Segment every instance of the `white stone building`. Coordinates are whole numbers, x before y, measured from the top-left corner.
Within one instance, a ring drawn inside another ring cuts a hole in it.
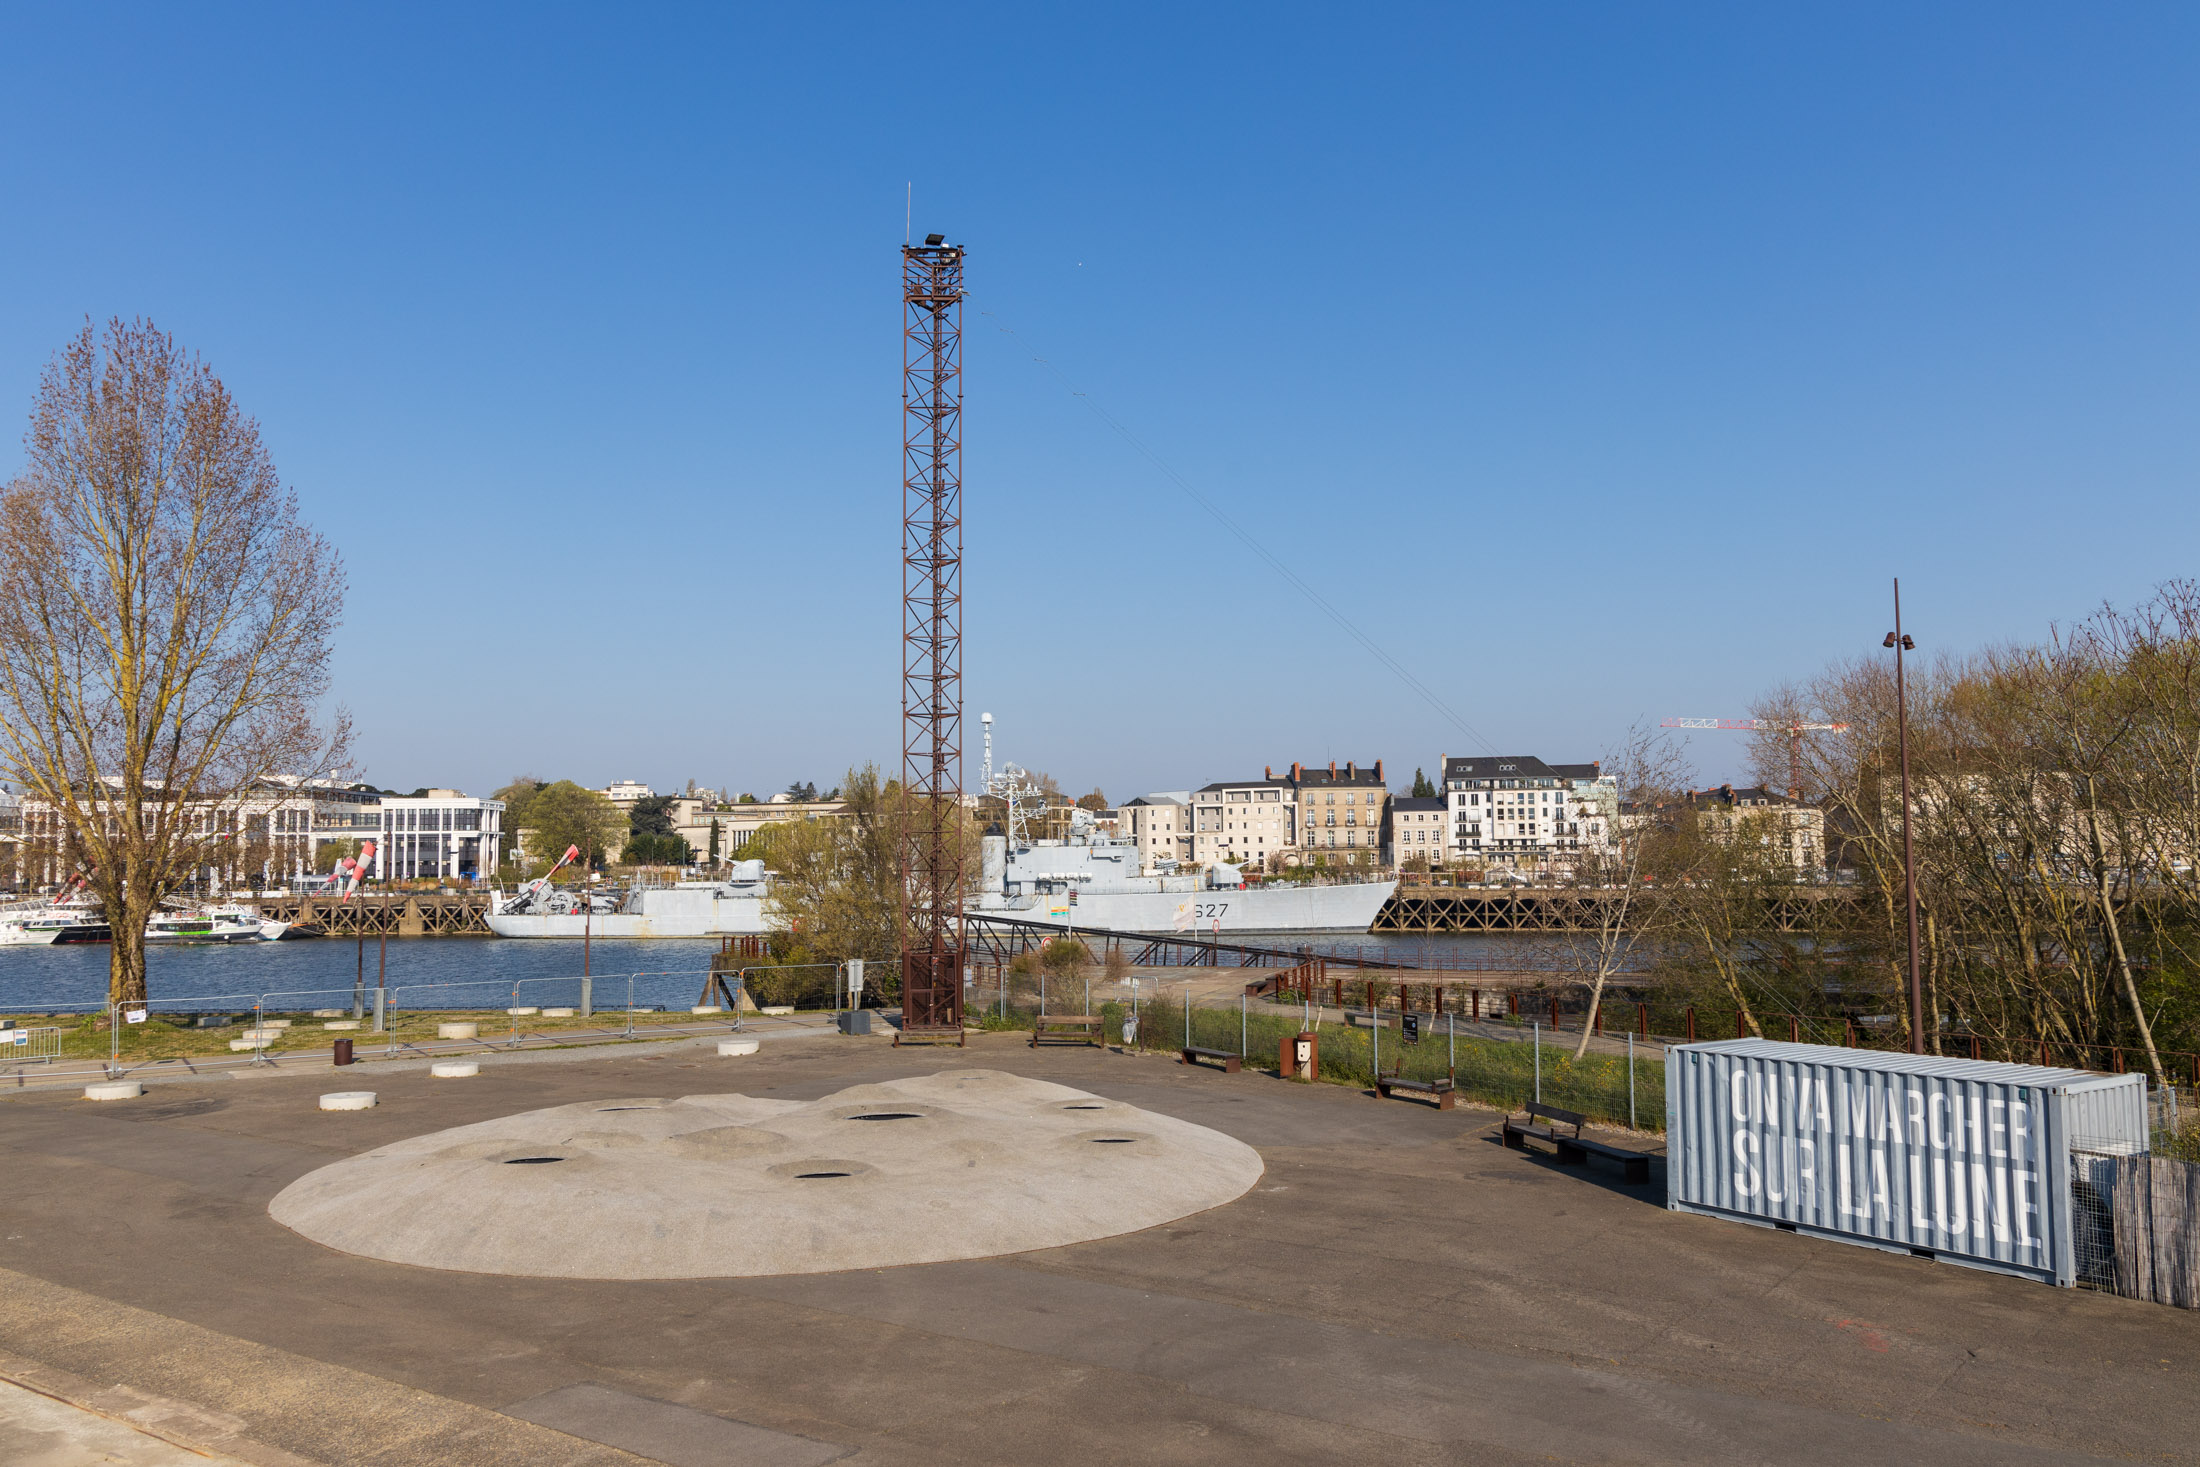
[[[1471,865],[1517,869],[1571,867],[1612,847],[1618,815],[1617,780],[1602,773],[1598,763],[1550,765],[1532,756],[1494,756],[1463,758],[1444,757],[1440,760],[1449,827],[1450,860]]]
[[[422,796],[385,796],[380,803],[376,878],[385,880],[436,879],[487,879],[495,870],[501,858],[503,801],[466,796],[457,790],[432,789]]]
[[[1153,792],[1121,804],[1117,810],[1117,837],[1135,841],[1143,872],[1151,875],[1162,861],[1188,865],[1193,861],[1193,839],[1190,790]]]
[[[1202,866],[1224,861],[1233,865],[1260,864],[1289,850],[1294,842],[1294,809],[1289,781],[1266,778],[1257,781],[1215,782],[1191,794],[1192,860]]]

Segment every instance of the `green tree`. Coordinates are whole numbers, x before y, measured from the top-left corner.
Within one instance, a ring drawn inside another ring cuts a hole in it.
[[[628,817],[629,829],[633,834],[666,837],[674,835],[672,811],[677,797],[669,795],[653,795],[637,800],[631,808]]]
[[[900,951],[898,924],[902,882],[899,842],[904,823],[913,818],[898,783],[883,779],[874,764],[847,773],[840,786],[847,813],[826,819],[776,822],[759,828],[742,854],[763,860],[775,876],[766,912],[777,937],[785,944],[798,944],[824,961],[858,956],[879,965],[883,976],[889,972]],[[965,811],[957,811],[955,829],[962,843],[966,890],[973,890],[978,875],[977,828]],[[883,997],[893,992],[890,976],[878,989]]]
[[[537,789],[527,806],[527,848],[535,859],[547,864],[556,862],[570,845],[579,847],[583,865],[598,866],[627,832],[627,821],[620,811],[599,792],[564,779]]]
[[[721,860],[723,834],[721,821],[715,817],[710,821],[708,851],[708,861],[715,866]]]
[[[497,790],[492,797],[504,803],[505,809],[502,820],[502,828],[507,832],[516,832],[527,828],[527,810],[534,797],[544,786],[544,782],[534,775],[524,773],[515,776],[507,785]]]
[[[1411,792],[1412,798],[1434,798],[1437,794],[1436,787],[1421,769],[1417,767]]]
[[[636,832],[629,836],[622,853],[621,860],[630,865],[687,865],[693,862],[693,850],[687,841],[676,834],[660,834],[653,832]]]

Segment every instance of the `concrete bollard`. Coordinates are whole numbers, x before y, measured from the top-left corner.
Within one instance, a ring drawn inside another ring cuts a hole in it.
[[[712,1005],[697,1005],[690,1008],[691,1015],[702,1016],[715,1015],[724,1012],[722,1006]]]
[[[144,1092],[144,1087],[138,1081],[109,1081],[90,1084],[85,1087],[84,1099],[95,1101],[112,1101],[140,1097]]]
[[[479,1062],[468,1061],[462,1062],[437,1062],[431,1066],[431,1076],[435,1078],[463,1078],[479,1075]]]
[[[575,1009],[567,1007],[552,1007],[541,1010],[541,1015],[545,1018],[570,1018],[575,1017]]]
[[[516,1017],[537,1015],[541,1011],[536,1007],[529,1006],[527,1007],[517,1007],[509,1008],[505,1011],[508,1016]]]
[[[354,1111],[372,1108],[377,1102],[376,1093],[369,1091],[328,1092],[319,1097],[319,1109],[326,1111]]]
[[[748,1055],[757,1053],[760,1047],[760,1041],[755,1038],[738,1038],[720,1041],[717,1047],[718,1055],[726,1057]]]
[[[478,1038],[478,1024],[473,1022],[447,1022],[438,1024],[437,1033],[439,1038],[450,1040],[468,1040]]]
[[[361,1027],[361,1020],[335,1020],[326,1022],[321,1026],[328,1031],[355,1031]]]

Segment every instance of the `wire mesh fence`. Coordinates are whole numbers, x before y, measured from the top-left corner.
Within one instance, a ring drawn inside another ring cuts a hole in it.
[[[1318,1078],[1372,1090],[1378,1076],[1417,1080],[1451,1078],[1462,1101],[1515,1112],[1532,1100],[1579,1112],[1598,1123],[1656,1132],[1664,1127],[1664,1060],[1661,1048],[1630,1044],[1625,1035],[1576,1058],[1577,1035],[1560,1042],[1533,1019],[1517,1027],[1470,1023],[1449,1012],[1361,1010],[1339,1023],[1333,1010],[1240,1001],[1233,1005],[1200,1004],[1181,989],[1140,998],[1133,1027],[1124,1027],[1134,1012],[1129,1001],[1110,998],[1098,1010],[1108,1039],[1144,1051],[1173,1052],[1193,1048],[1237,1054],[1248,1068],[1280,1069],[1285,1048],[1306,1032],[1316,1036]]]

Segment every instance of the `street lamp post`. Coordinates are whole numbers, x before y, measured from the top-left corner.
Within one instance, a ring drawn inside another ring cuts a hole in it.
[[[1907,737],[1904,653],[1915,648],[1915,642],[1901,631],[1899,578],[1894,581],[1895,629],[1886,635],[1881,645],[1896,652],[1899,757],[1900,761],[1907,942],[1910,1052],[1925,1054],[1924,1007],[1919,965],[1918,911],[1912,831],[1912,806]]]

